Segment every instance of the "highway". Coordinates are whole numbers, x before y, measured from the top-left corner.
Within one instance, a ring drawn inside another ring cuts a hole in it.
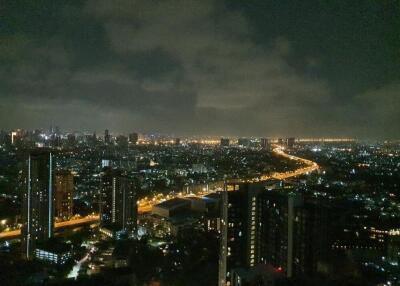
[[[318,164],[312,161],[285,153],[283,148],[277,145],[274,146],[273,152],[280,156],[288,159],[297,161],[305,165],[304,167],[291,171],[279,173],[278,172],[250,179],[240,180],[240,182],[260,182],[274,179],[283,180],[291,178],[310,173],[319,169]],[[146,197],[138,201],[138,213],[141,214],[150,212],[153,206],[164,201],[174,198],[181,198],[193,196],[201,197],[216,191],[214,190],[204,190],[200,192],[188,194],[183,192],[177,193],[171,193],[167,195],[162,194],[158,194],[150,198]],[[86,217],[73,219],[67,221],[55,223],[55,228],[60,228],[82,224],[98,222],[99,218],[99,215],[91,215]],[[11,238],[17,237],[21,234],[21,230],[12,230],[10,231],[0,232],[0,239]]]
[[[318,164],[310,160],[288,154],[284,152],[284,148],[278,145],[274,145],[273,152],[278,155],[282,157],[302,163],[305,166],[292,171],[284,172],[277,172],[270,174],[262,175],[259,177],[248,179],[238,180],[234,180],[234,182],[261,182],[273,179],[283,180],[307,174],[317,170],[320,168]],[[175,194],[170,194],[166,195],[160,194],[150,198],[145,198],[139,201],[138,202],[138,213],[144,213],[152,211],[152,206],[161,202],[174,198],[181,198],[191,196],[198,196],[198,197],[206,195],[210,193],[215,192],[215,190],[211,190],[207,191],[204,190],[195,194],[187,194],[182,192]]]
[[[60,222],[56,222],[55,224],[55,228],[61,228],[71,226],[75,226],[88,223],[95,223],[99,221],[99,215],[91,215],[81,218],[76,218],[66,221]],[[20,229],[16,230],[6,231],[0,232],[0,239],[11,238],[17,237],[21,234],[21,230]]]
[[[303,163],[306,167],[295,169],[297,170],[279,173],[274,173],[270,175],[264,175],[259,178],[255,178],[250,180],[251,181],[263,181],[273,179],[283,180],[302,175],[310,173],[319,169],[319,168],[318,164],[312,161],[285,153],[283,148],[279,146],[277,146],[273,149],[273,153],[274,152],[280,156],[285,158]]]

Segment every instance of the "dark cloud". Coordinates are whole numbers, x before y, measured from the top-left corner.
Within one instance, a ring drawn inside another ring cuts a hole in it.
[[[289,5],[287,1],[279,1],[279,5],[269,1],[229,2],[216,1],[174,0],[163,1],[97,0],[62,2],[40,0],[22,2],[6,1],[4,22],[0,24],[0,127],[7,128],[23,127],[28,128],[48,126],[52,124],[71,129],[112,129],[116,131],[138,130],[180,134],[208,134],[281,136],[335,136],[396,137],[399,132],[399,81],[398,58],[390,60],[395,49],[400,47],[393,34],[399,16],[387,10],[386,4],[355,6],[346,4],[336,11],[337,5]],[[387,16],[382,21],[376,14]]]

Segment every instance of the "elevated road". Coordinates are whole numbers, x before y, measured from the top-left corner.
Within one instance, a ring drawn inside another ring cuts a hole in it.
[[[314,172],[320,168],[318,164],[310,160],[288,154],[284,152],[284,148],[278,145],[274,145],[273,152],[278,155],[285,158],[296,161],[302,164],[303,166],[297,169],[292,171],[282,172],[277,172],[270,174],[262,175],[259,177],[248,179],[238,180],[234,181],[241,182],[261,182],[270,180],[275,179],[279,180],[283,180],[296,177]],[[215,191],[216,190],[211,190],[207,191],[203,191],[195,194],[188,194],[183,193],[171,194],[167,195],[159,194],[153,197],[149,198],[144,198],[138,202],[138,212],[141,213],[151,212],[153,205],[154,205],[172,198],[182,198],[190,196],[202,196],[206,195]]]
[[[59,222],[55,222],[55,229],[69,227],[73,226],[77,226],[90,223],[95,223],[99,221],[99,215],[90,215],[85,217],[72,219],[67,221]],[[0,240],[3,239],[8,239],[15,238],[21,235],[21,231],[22,230],[18,229],[16,230],[6,231],[0,232]]]
[[[302,163],[305,166],[295,170],[286,172],[279,173],[277,172],[270,175],[264,176],[262,176],[257,180],[262,181],[273,179],[283,180],[303,175],[310,173],[319,169],[319,165],[316,163],[312,161],[299,157],[287,154],[282,147],[276,146],[272,151],[282,157]]]

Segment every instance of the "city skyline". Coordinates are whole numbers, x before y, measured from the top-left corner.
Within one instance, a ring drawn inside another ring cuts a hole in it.
[[[101,131],[105,128],[119,132],[128,131],[173,133],[179,135],[217,135],[248,136],[343,137],[366,139],[395,139],[399,133],[399,58],[397,52],[400,45],[397,34],[400,18],[398,2],[338,2],[332,3],[310,2],[291,5],[289,1],[270,2],[260,1],[182,1],[174,0],[159,2],[121,0],[116,2],[102,1],[77,1],[72,3],[48,1],[6,1],[0,37],[5,44],[0,46],[0,129],[26,128],[31,129],[53,124],[69,130],[80,129]]]
[[[106,128],[102,134],[70,134],[56,127],[49,130],[0,132],[0,261],[6,285],[19,285],[33,281],[58,285],[81,285],[82,281],[104,285],[147,285],[151,281],[168,285],[259,285],[260,281],[276,281],[277,285],[346,285],[350,278],[357,285],[395,285],[399,278],[400,239],[398,190],[400,153],[399,141],[369,142],[348,139],[254,138],[196,138],[149,136],[132,132],[127,136],[119,135]],[[139,280],[132,284],[133,275]],[[198,275],[193,277],[193,268]]]
[[[71,286],[109,285],[118,286],[298,286],[391,286],[400,284],[400,0],[335,1],[249,0],[0,0],[0,284],[5,286],[38,285]]]

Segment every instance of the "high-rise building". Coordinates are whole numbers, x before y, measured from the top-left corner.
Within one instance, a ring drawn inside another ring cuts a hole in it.
[[[111,142],[111,137],[109,133],[109,131],[107,128],[104,133],[104,141],[106,144],[110,144]]]
[[[328,252],[331,246],[330,241],[329,234],[331,231],[330,223],[329,222],[330,206],[324,202],[313,199],[303,199],[302,205],[295,209],[294,234],[294,250],[293,273],[294,276],[303,273],[307,275],[312,276],[325,266],[322,266],[327,263]]]
[[[96,144],[97,142],[97,137],[96,132],[94,132],[91,139],[91,144]]]
[[[138,137],[139,139],[138,133],[132,133],[130,134],[129,135],[129,143],[133,145],[136,145],[138,141]]]
[[[232,272],[241,269],[250,269],[259,264],[267,264],[274,267],[279,272],[284,273],[288,278],[301,273],[314,274],[317,270],[317,265],[323,257],[328,248],[327,229],[327,212],[323,204],[317,204],[313,201],[305,201],[301,194],[289,192],[283,189],[271,191],[266,189],[264,184],[235,183],[226,185],[226,191],[222,192],[221,231],[221,248],[219,268],[219,285],[226,285],[232,281]]]
[[[53,148],[60,147],[61,145],[61,137],[57,135],[54,132],[54,134],[50,136],[49,145],[53,147]]]
[[[175,142],[174,140],[175,145],[180,145],[181,141],[181,139],[179,138],[175,138]]]
[[[265,149],[269,149],[270,146],[269,141],[267,138],[261,138],[260,141],[261,148]]]
[[[232,270],[236,268],[248,267],[252,267],[258,262],[257,257],[257,251],[258,247],[257,233],[259,221],[257,210],[257,201],[258,195],[263,189],[262,184],[233,184],[226,184],[224,192],[222,194],[222,200],[221,223],[222,227],[221,234],[221,249],[219,265],[219,286],[225,285],[231,280]]]
[[[101,186],[100,220],[102,227],[108,227],[118,231],[124,231],[131,234],[136,230],[137,222],[137,206],[136,195],[137,187],[136,180],[125,175],[122,171],[109,168],[106,167],[102,175]]]
[[[10,145],[11,143],[11,138],[9,133],[5,131],[1,130],[0,133],[0,145]]]
[[[287,277],[291,277],[305,273],[308,275],[312,275],[316,273],[318,264],[326,257],[326,253],[329,247],[327,233],[328,215],[327,208],[324,203],[310,199],[305,199],[302,194],[290,192],[288,193],[282,190],[263,192],[259,197],[259,208],[263,222],[259,231],[259,237],[261,238],[260,255],[260,263],[267,263],[286,274]]]
[[[220,146],[224,147],[228,147],[230,145],[230,141],[229,138],[221,138],[220,142]]]
[[[67,220],[71,218],[73,213],[73,195],[74,185],[73,176],[71,172],[66,170],[62,170],[55,173],[55,214],[58,219],[63,220]]]
[[[24,181],[23,210],[23,224],[22,228],[24,255],[29,259],[33,255],[37,242],[44,241],[52,237],[53,233],[54,218],[53,195],[54,188],[53,183],[53,154],[48,151],[43,150],[31,152],[28,156],[24,170]]]
[[[258,231],[258,234],[260,238],[259,259],[260,263],[266,263],[270,264],[277,269],[286,273],[288,277],[292,277],[293,273],[293,265],[294,261],[300,261],[295,259],[294,250],[294,234],[295,208],[301,205],[301,198],[293,194],[284,193],[282,190],[265,192],[262,196],[259,197],[259,211],[263,219],[263,223]],[[296,240],[296,244],[301,241]]]
[[[295,138],[293,137],[288,138],[286,140],[286,144],[287,148],[291,148],[290,149],[294,147],[295,143]]]
[[[20,143],[20,142],[22,139],[23,135],[23,131],[19,129],[16,130],[11,132],[11,144],[14,145]]]
[[[117,135],[116,142],[119,147],[125,148],[123,147],[128,147],[128,139],[127,137],[123,135],[119,135],[118,137]]]
[[[76,138],[74,134],[68,134],[67,137],[67,143],[69,147],[74,147],[76,143]]]
[[[244,147],[249,147],[250,145],[250,139],[246,138],[239,138],[238,141],[238,145]]]
[[[91,146],[93,146],[97,144],[97,136],[95,131],[93,134],[86,134],[85,137],[86,143]]]

